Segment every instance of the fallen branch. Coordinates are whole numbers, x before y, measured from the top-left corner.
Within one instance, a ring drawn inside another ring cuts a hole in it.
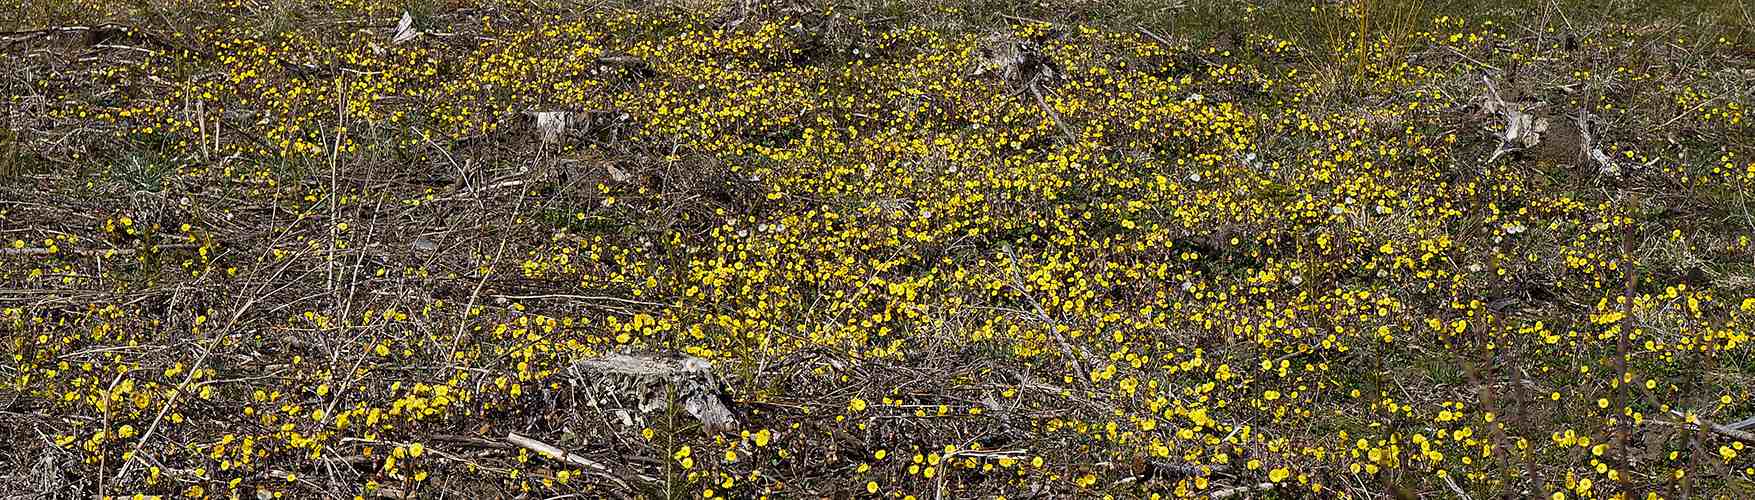
[[[553,459],[559,460],[588,469],[601,475],[625,489],[632,489],[627,483],[613,474],[608,466],[581,456],[567,452],[557,447],[532,438],[514,433],[508,433],[507,440],[513,444],[538,453]]]
[[[1003,18],[1025,24],[1034,23],[1054,26],[1056,23],[1044,20],[1007,14],[999,14]]]
[[[96,27],[84,26],[60,26],[37,29],[9,31],[0,32],[0,37],[30,36],[53,33],[76,32],[82,32],[97,29],[115,28],[119,25],[109,24],[105,24]]]
[[[1266,482],[1253,485],[1247,485],[1234,487],[1213,491],[1209,497],[1214,499],[1225,498],[1240,495],[1244,495],[1258,491],[1264,491],[1272,489],[1276,487],[1276,483]]]
[[[1697,415],[1693,419],[1692,424],[1700,426],[1726,437],[1745,442],[1755,443],[1755,433],[1753,433],[1713,422]],[[1684,422],[1674,424],[1679,425],[1690,423],[1686,414],[1677,410],[1671,410],[1670,413],[1682,419]]]
[[[26,248],[0,248],[0,256],[24,256],[39,257],[55,255],[72,255],[84,257],[107,257],[130,256],[139,253],[139,249],[99,249],[65,250],[54,248],[28,247]],[[199,245],[189,244],[169,244],[167,245],[155,245],[152,250],[186,249],[194,249]]]
[[[597,59],[596,63],[613,66],[632,67],[638,68],[648,66],[646,61],[638,57],[627,55],[621,55],[617,56],[604,56]]]
[[[1445,46],[1449,51],[1476,65],[1498,72],[1503,72],[1503,70],[1496,66],[1478,60],[1450,46]]]
[[[1755,426],[1755,417],[1751,417],[1725,425],[1727,427],[1738,430],[1744,430]]]
[[[1076,136],[1072,131],[1064,122],[1059,115],[1044,99],[1039,88],[1033,82],[1029,87],[1029,91],[1042,111],[1049,116],[1069,142],[1076,141]]]
[[[1441,476],[1444,480],[1445,484],[1452,492],[1456,494],[1458,499],[1465,500],[1473,500],[1473,498],[1469,495],[1451,478],[1449,474],[1445,474]]]
[[[1170,40],[1154,32],[1142,25],[1136,25],[1136,30],[1153,40],[1161,44],[1167,48],[1173,48],[1177,45]]]

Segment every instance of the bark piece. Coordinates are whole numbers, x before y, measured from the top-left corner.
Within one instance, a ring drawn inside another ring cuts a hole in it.
[[[559,143],[568,133],[573,121],[573,113],[565,111],[535,111],[526,113],[534,120],[534,128],[537,136],[543,143],[552,144]]]

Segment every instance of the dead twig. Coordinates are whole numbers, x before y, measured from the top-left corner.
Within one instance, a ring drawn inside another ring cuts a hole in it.
[[[1168,49],[1177,45],[1170,40],[1154,32],[1142,25],[1136,25],[1136,30],[1142,34],[1163,45]]]
[[[1493,71],[1503,73],[1502,69],[1494,65],[1483,62],[1468,55],[1460,51],[1453,47],[1447,46],[1443,47],[1458,56],[1478,66],[1493,70]]]

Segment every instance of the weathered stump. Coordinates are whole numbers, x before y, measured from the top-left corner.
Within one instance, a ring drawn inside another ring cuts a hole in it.
[[[641,425],[648,414],[678,408],[701,422],[711,432],[736,429],[740,427],[739,419],[728,403],[730,399],[725,393],[725,385],[713,371],[710,361],[692,356],[673,356],[611,354],[580,362],[571,367],[571,373],[580,387],[589,388],[588,405],[616,412],[625,425]]]

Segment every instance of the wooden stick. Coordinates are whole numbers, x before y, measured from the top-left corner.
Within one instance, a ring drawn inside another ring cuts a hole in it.
[[[1725,425],[1725,426],[1739,431],[1755,426],[1755,417],[1750,417],[1742,420]]]
[[[1252,493],[1256,491],[1265,491],[1275,488],[1275,483],[1268,482],[1265,482],[1254,485],[1247,485],[1234,487],[1221,490],[1216,490],[1211,493],[1210,498],[1217,499]]]
[[[1050,117],[1052,121],[1056,124],[1068,142],[1075,142],[1077,138],[1071,129],[1063,122],[1061,118],[1045,100],[1042,96],[1040,89],[1033,82],[1027,85],[1029,91],[1042,111]]]
[[[1152,31],[1143,25],[1136,25],[1136,30],[1163,45],[1167,48],[1173,48],[1176,44],[1164,37]]]
[[[539,453],[545,456],[589,469],[602,475],[624,488],[631,489],[628,484],[612,474],[608,467],[600,463],[578,455],[567,452],[557,447],[517,433],[508,433],[507,440],[516,445]]]
[[[1741,441],[1755,443],[1755,433],[1744,431],[1728,426],[1719,424],[1698,416],[1694,417],[1698,425],[1720,435]],[[1670,410],[1672,414],[1684,420],[1677,425],[1686,424],[1686,414],[1676,410]]]
[[[26,248],[0,248],[0,256],[34,256],[38,257],[56,255],[72,255],[84,257],[96,257],[127,256],[137,254],[139,249],[93,249],[65,250],[36,247],[28,247]],[[154,246],[155,250],[186,249],[198,248],[193,244],[168,244]]]
[[[600,64],[625,67],[644,67],[649,65],[645,60],[635,56],[627,55],[619,55],[617,56],[606,56],[600,57],[595,61]]]

